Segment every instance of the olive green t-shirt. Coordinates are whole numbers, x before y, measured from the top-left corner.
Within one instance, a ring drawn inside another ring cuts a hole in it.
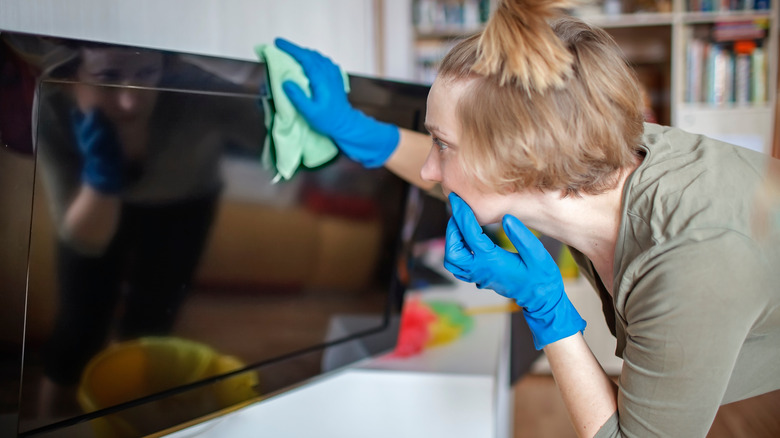
[[[705,436],[720,405],[780,388],[780,241],[777,174],[770,174],[768,169],[778,163],[763,154],[671,128],[646,123],[642,146],[645,156],[640,166],[629,178],[624,188],[621,222],[615,253],[614,272],[614,298],[608,294],[589,260],[573,250],[584,274],[600,293],[608,324],[617,338],[617,355],[625,360],[619,381],[618,412],[599,430],[598,437],[627,436]]]

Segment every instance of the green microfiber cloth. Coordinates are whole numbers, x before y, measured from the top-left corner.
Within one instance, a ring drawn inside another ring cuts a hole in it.
[[[281,179],[290,180],[300,165],[310,168],[321,166],[335,157],[338,153],[338,149],[331,139],[313,130],[303,117],[299,114],[284,92],[282,85],[286,80],[291,80],[299,85],[310,96],[309,80],[296,60],[285,52],[268,43],[255,47],[258,58],[266,64],[269,100],[264,99],[265,123],[268,133],[262,155],[262,163],[277,172],[274,183]],[[348,77],[343,71],[345,90],[349,92]]]

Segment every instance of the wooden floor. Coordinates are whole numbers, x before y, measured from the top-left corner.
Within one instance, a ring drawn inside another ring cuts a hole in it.
[[[562,400],[552,377],[548,375],[527,375],[515,384],[514,428],[514,438],[543,438],[550,437],[561,438],[576,437],[576,433],[571,425]],[[756,397],[722,406],[717,415],[707,438],[780,438],[780,390]]]

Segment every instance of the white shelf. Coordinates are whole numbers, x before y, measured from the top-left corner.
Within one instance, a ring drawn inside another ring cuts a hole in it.
[[[720,105],[705,103],[682,103],[678,105],[680,111],[693,112],[708,113],[716,115],[727,115],[735,113],[756,114],[756,115],[769,114],[771,113],[773,109],[770,104],[766,103],[762,104],[749,104],[743,105],[735,103],[729,103]]]
[[[578,17],[590,24],[604,28],[614,28],[658,26],[671,26],[674,20],[675,14],[671,13],[634,13],[630,14],[606,15],[593,15]]]
[[[480,31],[482,27],[478,27],[474,28],[450,28],[425,30],[417,29],[415,31],[415,38],[418,40],[428,40],[451,39],[457,39]]]
[[[685,12],[681,14],[681,19],[684,24],[708,23],[734,21],[745,21],[763,19],[772,19],[772,12],[768,10],[761,10],[759,11],[731,11],[709,12]]]
[[[739,107],[713,107],[706,104],[684,104],[678,110],[677,125],[686,131],[706,133],[710,137],[768,154],[771,154],[771,143],[773,132],[773,109],[768,106],[737,108]]]

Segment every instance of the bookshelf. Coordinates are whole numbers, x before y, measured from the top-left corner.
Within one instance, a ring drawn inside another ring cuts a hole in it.
[[[676,49],[678,59],[673,73],[679,86],[673,89],[675,105],[674,125],[693,132],[698,132],[772,154],[777,95],[778,61],[778,0],[773,0],[770,9],[704,11],[684,10],[679,17],[679,38]]]
[[[411,0],[414,35],[414,59],[416,80],[426,83],[432,83],[440,61],[453,45],[462,37],[478,31],[483,27],[498,0]]]
[[[778,83],[778,13],[780,0],[598,0],[584,1],[569,13],[607,30],[617,41],[645,88],[649,120],[718,138],[767,153],[772,153],[777,115]],[[481,29],[498,0],[412,0],[414,80],[432,83],[440,59],[458,39]]]

